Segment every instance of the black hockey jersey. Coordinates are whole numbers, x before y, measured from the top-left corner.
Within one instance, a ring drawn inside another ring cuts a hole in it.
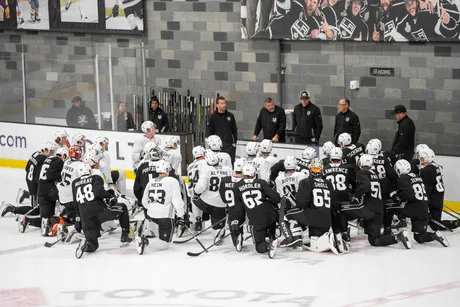
[[[138,166],[137,173],[134,184],[133,188],[133,192],[139,202],[141,202],[145,188],[149,181],[159,176],[159,175],[156,171],[156,166],[155,162],[149,161],[145,161]]]
[[[297,159],[297,164],[296,171],[298,172],[302,172],[308,175],[309,173],[309,168],[311,161],[301,160],[303,159]]]
[[[430,164],[420,169],[420,176],[422,179],[425,186],[426,191],[428,199],[431,199],[432,196],[437,194],[440,195],[444,195],[445,189],[441,172],[441,168],[435,164]]]
[[[410,204],[414,203],[423,204],[427,204],[428,200],[424,184],[422,179],[418,176],[412,173],[404,174],[399,177],[397,183],[397,194],[401,199],[402,202],[406,202]]]
[[[354,193],[354,197],[359,198],[363,198],[363,205],[372,211],[376,213],[383,214],[383,204],[381,192],[381,188],[378,176],[376,174],[373,170],[361,170],[357,172],[356,179],[357,185],[356,189]]]
[[[357,144],[353,144],[348,147],[342,149],[343,153],[343,159],[344,163],[349,164],[350,164],[356,167],[360,156],[364,153],[364,145],[359,143],[355,143]]]
[[[333,6],[328,5],[330,6],[325,7],[322,11],[327,21],[330,26],[339,27],[340,22],[342,18],[342,12],[344,11],[345,1],[337,1],[335,5]]]
[[[377,30],[380,34],[380,41],[392,42],[396,41],[400,41],[397,36],[395,37],[396,28],[398,23],[407,13],[405,6],[403,1],[398,0],[390,2],[390,5],[388,11],[384,11],[379,7],[381,13],[381,17],[376,27]]]
[[[373,158],[373,170],[377,175],[379,179],[381,187],[382,193],[382,198],[385,200],[390,198],[390,194],[394,189],[394,185],[391,183],[390,178],[396,178],[397,176],[396,172],[391,166],[389,162],[383,155],[384,154],[379,154]]]
[[[235,203],[235,208],[229,217],[230,220],[236,220],[240,221],[244,220],[244,214],[245,212],[249,220],[249,224],[257,228],[261,228],[269,226],[278,219],[275,207],[280,201],[280,197],[279,194],[272,190],[266,181],[259,179],[242,179],[234,185]]]
[[[356,185],[356,172],[355,167],[349,164],[329,164],[324,167],[323,172],[325,179],[331,183],[333,187],[336,200],[341,202],[345,201],[349,201],[350,197],[355,189]]]
[[[368,27],[359,15],[354,17],[352,14],[348,14],[341,19],[339,26],[340,36],[342,40],[353,40],[358,38],[361,36],[362,41],[369,41],[369,34]]]
[[[299,209],[310,209],[309,214],[313,222],[310,226],[317,227],[326,228],[331,226],[331,206],[336,207],[336,201],[332,184],[329,181],[321,179],[315,179],[311,177],[301,180],[300,182],[296,198],[296,204]]]
[[[57,193],[56,182],[61,181],[61,173],[64,165],[64,161],[56,156],[46,158],[42,165],[40,172],[39,178],[38,191],[38,196],[47,195],[51,195],[52,191],[56,190],[55,197],[57,201]]]
[[[46,160],[47,156],[37,151],[37,152],[33,153],[31,157],[30,157],[28,161],[25,169],[26,173],[26,181],[28,188],[29,192],[32,196],[37,194],[39,178],[41,167],[44,161]]]
[[[105,190],[104,186],[104,182],[103,178],[99,175],[94,175],[90,176],[84,176],[74,181],[72,184],[73,199],[75,207],[77,208],[80,215],[85,219],[89,219],[97,215],[101,212],[105,210],[107,206],[103,199],[111,197],[111,194]]]
[[[237,177],[233,176],[226,176],[221,179],[219,190],[219,191],[222,201],[227,204],[227,209],[230,210],[234,207],[235,201],[235,197],[233,188],[234,188],[235,183],[239,182],[242,178]]]

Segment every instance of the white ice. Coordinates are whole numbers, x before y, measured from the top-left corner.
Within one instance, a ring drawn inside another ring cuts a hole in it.
[[[31,20],[30,5],[27,1],[19,1],[19,7],[22,13],[24,19],[24,23],[22,25],[18,25],[18,28],[24,29],[43,30],[49,30],[49,18],[48,5],[48,1],[41,0],[39,3],[39,17],[42,21],[33,23]]]
[[[96,253],[76,259],[74,255],[76,244],[69,245],[59,244],[51,248],[45,248],[42,244],[55,238],[42,238],[38,230],[31,227],[23,234],[19,234],[14,216],[0,217],[0,307],[36,306],[177,306],[181,307],[214,306],[246,306],[250,307],[269,306],[306,306],[319,307],[352,306],[359,307],[380,305],[391,307],[415,306],[420,307],[458,307],[460,303],[460,278],[456,267],[460,248],[460,232],[445,233],[452,245],[447,249],[434,242],[423,245],[413,242],[413,250],[405,250],[398,245],[376,248],[370,246],[363,235],[352,235],[352,252],[339,257],[331,253],[318,254],[306,251],[302,252],[278,248],[275,260],[256,253],[250,240],[246,241],[242,252],[237,254],[228,238],[223,244],[196,258],[186,256],[187,251],[201,251],[200,246],[193,240],[185,244],[171,244],[170,250],[159,252],[148,249],[144,255],[138,255],[133,244],[123,248],[119,247],[119,232],[100,241],[100,248]],[[0,168],[0,193],[2,200],[15,203],[17,189],[25,186],[23,170]],[[205,245],[212,244],[208,234],[199,237]]]
[[[64,22],[92,23],[98,23],[98,2],[93,0],[78,0],[80,1],[73,2],[67,12],[65,9],[65,5],[61,7],[61,21]]]
[[[106,29],[127,30],[131,30],[130,26],[126,17],[118,16],[120,17],[113,18],[115,17],[111,17],[106,20]],[[136,23],[138,27],[139,31],[143,31],[144,26],[143,25],[143,21],[141,20],[137,20]]]

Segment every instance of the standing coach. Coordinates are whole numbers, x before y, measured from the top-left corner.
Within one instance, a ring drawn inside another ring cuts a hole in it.
[[[320,109],[315,105],[311,102],[310,95],[308,91],[303,91],[300,95],[300,103],[294,107],[293,128],[295,132],[295,144],[312,144],[319,145],[319,140],[321,133],[323,129],[322,117]]]
[[[339,113],[337,114],[335,119],[334,134],[334,140],[337,145],[337,140],[339,135],[343,133],[349,133],[352,139],[352,144],[356,144],[358,142],[361,132],[359,117],[355,113],[349,109],[350,103],[350,99],[344,97],[344,98],[340,99],[338,105],[338,109]]]
[[[216,103],[216,109],[214,113],[210,115],[207,124],[207,138],[211,135],[216,135],[220,137],[222,141],[223,145],[221,151],[228,153],[230,156],[233,164],[235,160],[237,137],[237,127],[235,119],[233,114],[226,109],[226,101],[224,97],[218,96]]]
[[[402,105],[396,105],[392,113],[397,121],[398,125],[398,129],[395,135],[392,147],[392,151],[398,159],[404,159],[410,161],[414,153],[415,133],[415,126],[412,120],[408,117],[406,108]]]
[[[284,143],[285,141],[286,117],[285,112],[283,108],[276,105],[272,98],[269,97],[264,100],[264,106],[261,110],[258,116],[254,132],[253,141],[257,141],[259,133],[262,129],[263,133],[264,139],[268,139],[275,143],[279,142]]]

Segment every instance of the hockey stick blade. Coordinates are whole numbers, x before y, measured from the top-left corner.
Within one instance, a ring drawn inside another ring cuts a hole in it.
[[[216,245],[214,242],[213,244],[208,247],[204,250],[200,252],[196,253],[191,252],[187,252],[187,255],[192,257],[196,257],[199,256],[204,253],[209,251],[209,249],[210,249]],[[223,238],[224,239],[229,236],[230,236],[231,233],[226,234]]]
[[[45,242],[44,246],[48,248],[49,248],[55,245],[60,242],[64,242],[63,241],[65,238],[65,236],[62,237],[58,239],[54,242],[53,243]]]
[[[107,20],[113,17],[111,14],[110,16],[106,17],[105,21],[106,20]]]

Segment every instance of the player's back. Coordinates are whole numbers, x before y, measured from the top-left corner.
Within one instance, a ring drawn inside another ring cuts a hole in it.
[[[220,151],[217,154],[219,161],[219,166],[223,167],[227,167],[232,168],[232,164],[230,155],[228,153]]]
[[[338,164],[330,163],[324,167],[323,173],[326,180],[330,181],[334,188],[334,192],[338,201],[349,201],[350,195],[354,189],[356,179],[355,170],[354,166],[347,164]]]
[[[50,194],[51,190],[55,188],[55,182],[60,180],[61,173],[63,165],[63,160],[57,157],[53,156],[54,157],[49,157],[45,159],[40,170],[38,190],[38,195],[43,195]]]
[[[208,184],[207,188],[201,195],[201,199],[208,204],[213,206],[222,208],[227,205],[221,199],[219,190],[222,177],[230,176],[232,173],[232,169],[225,167],[221,167],[223,168],[210,166],[206,170],[207,173],[206,176],[208,179]]]
[[[183,206],[183,202],[181,198],[181,191],[179,183],[174,177],[158,177],[151,180],[144,191],[143,204],[147,210],[148,215],[153,218],[174,218],[174,207]]]
[[[399,177],[397,183],[398,192],[398,196],[403,200],[401,201],[406,201],[410,203],[418,203],[421,205],[427,205],[428,199],[424,183],[421,177],[413,173],[407,173],[409,174],[404,174]]]
[[[259,178],[269,182],[270,176],[270,174],[272,166],[276,164],[277,160],[274,156],[268,155],[270,156],[264,157],[260,157],[260,164],[258,172],[259,174]]]
[[[309,174],[309,166],[311,162],[310,160],[298,159],[297,160],[297,164],[296,171],[301,172],[302,172],[308,176]]]
[[[234,207],[235,197],[233,189],[235,184],[241,180],[243,178],[230,175],[228,176],[222,177],[220,186],[219,190],[221,198],[224,203],[226,203],[228,209],[231,210],[232,207]]]
[[[107,206],[104,201],[105,198],[110,197],[110,194],[105,190],[104,185],[103,178],[99,175],[92,175],[90,176],[83,176],[75,180],[72,184],[73,199],[79,206],[80,213],[86,215],[86,219],[91,217],[92,215],[96,215],[102,210],[106,208]]]
[[[275,182],[276,184],[277,191],[280,196],[292,194],[294,196],[296,195],[298,190],[300,181],[308,177],[305,173],[296,171],[290,174],[286,172],[282,173],[280,173]]]
[[[33,195],[37,193],[39,176],[42,164],[46,159],[47,158],[44,154],[40,154],[40,152],[36,151],[38,152],[34,152],[27,162],[25,170],[26,170],[26,181],[28,186],[29,192]]]
[[[78,170],[79,165],[84,162],[79,161],[75,161],[68,159],[64,163],[61,174],[61,181],[57,184],[57,188],[59,192],[59,201],[63,204],[69,203],[73,201],[72,186],[73,181],[74,181],[80,177]]]

